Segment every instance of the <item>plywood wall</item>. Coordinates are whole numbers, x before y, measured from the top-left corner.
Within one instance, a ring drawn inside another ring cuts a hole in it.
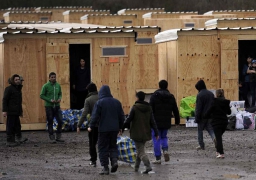
[[[4,68],[4,44],[0,44],[0,99],[1,103],[0,104],[0,109],[2,113],[2,102],[4,90],[5,86],[4,88],[4,72],[3,74]],[[4,119],[1,113],[0,119],[0,123],[4,123]]]
[[[64,22],[67,23],[81,23],[81,19],[80,18],[85,15],[94,14],[108,14],[111,12],[107,11],[83,11],[81,12],[70,12],[69,14],[65,15],[64,16]]]
[[[247,19],[249,20],[218,20],[217,22],[217,26],[214,26],[220,28],[225,28],[227,27],[231,28],[240,27],[254,27],[256,23],[256,20],[254,19],[249,19],[251,20]]]
[[[47,17],[49,22],[50,20],[51,22],[51,13],[10,13],[8,14],[10,15],[5,17],[5,22],[9,22],[13,21],[17,22],[18,21],[40,21],[42,17]]]
[[[193,36],[179,36],[177,47],[177,99],[180,104],[180,100],[184,97],[193,95],[197,95],[197,91],[195,85],[200,79],[204,80],[208,89],[216,89],[220,87],[221,80],[220,71],[221,67],[220,60],[220,54],[217,36],[214,35],[210,36]]]
[[[47,81],[45,76],[46,68],[45,55],[45,51],[46,39],[42,38],[30,39],[18,38],[20,39],[10,39],[6,38],[4,44],[4,76],[3,80],[4,87],[8,86],[8,78],[15,74],[19,74],[24,77],[23,88],[22,90],[23,94],[23,118],[21,119],[21,123],[33,123],[46,122],[45,113],[43,102],[40,98],[40,93],[42,85]]]

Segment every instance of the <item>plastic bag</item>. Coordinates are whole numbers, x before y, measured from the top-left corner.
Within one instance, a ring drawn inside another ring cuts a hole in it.
[[[195,115],[196,100],[196,96],[189,96],[187,97],[186,97],[181,100],[180,107],[180,116],[183,118],[190,117],[194,117]]]
[[[136,157],[136,149],[135,144],[133,140],[126,136],[119,136],[117,139],[118,154],[118,158],[121,162],[122,161],[130,163],[135,163]]]

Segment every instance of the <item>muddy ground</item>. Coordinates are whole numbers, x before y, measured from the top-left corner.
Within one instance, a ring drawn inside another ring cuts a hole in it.
[[[164,162],[160,165],[152,165],[155,173],[147,175],[143,175],[139,173],[134,173],[132,167],[128,164],[119,161],[119,167],[117,173],[106,176],[97,175],[101,168],[98,160],[96,168],[89,166],[88,145],[87,131],[82,131],[79,135],[74,132],[67,132],[63,133],[63,137],[67,142],[63,144],[49,144],[47,131],[33,131],[23,132],[23,136],[29,138],[29,141],[18,147],[5,147],[6,134],[2,132],[0,134],[0,179],[38,180],[49,179],[57,180],[88,179],[138,179],[142,180],[147,179],[178,179],[213,180],[236,179],[245,179],[256,180],[256,148],[255,143],[256,131],[227,131],[224,135],[224,146],[226,159],[215,159],[215,150],[210,138],[206,132],[204,134],[206,146],[206,150],[202,151],[196,151],[195,148],[197,145],[197,130],[194,128],[188,128],[182,127],[174,127],[168,132],[169,138],[169,142],[170,162]],[[152,141],[147,144],[146,151],[151,161],[154,160]],[[126,130],[125,135],[129,134]],[[145,167],[142,165],[141,170]]]

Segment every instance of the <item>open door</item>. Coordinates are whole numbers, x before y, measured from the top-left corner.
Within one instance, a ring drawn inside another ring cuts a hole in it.
[[[62,90],[62,100],[60,105],[61,109],[69,109],[70,107],[70,92],[69,67],[69,44],[67,43],[47,43],[46,46],[46,65],[47,79],[50,72],[54,72],[56,73],[57,81],[61,86]]]
[[[228,99],[235,101],[239,100],[239,89],[238,85],[239,81],[238,58],[238,41],[237,36],[225,36],[221,41],[221,88],[223,88],[225,92],[225,97]]]

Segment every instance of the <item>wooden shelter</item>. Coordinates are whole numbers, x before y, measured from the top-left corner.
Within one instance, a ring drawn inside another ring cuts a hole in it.
[[[145,14],[151,12],[165,12],[165,8],[136,8],[132,9],[123,9],[118,11],[117,13],[118,15],[127,14],[136,14],[138,19],[138,25],[142,26],[143,24],[144,26],[144,21],[142,17]]]
[[[105,14],[110,14],[110,10],[68,10],[63,13],[64,18],[64,22],[67,23],[81,23],[81,17],[85,15],[92,14],[102,14],[107,15]]]
[[[67,11],[68,10],[92,10],[92,6],[56,6],[54,7],[39,7],[34,10],[37,11],[51,11],[52,13],[52,19],[50,20],[55,21],[62,21],[63,23],[64,19],[63,12]]]
[[[34,11],[11,11],[6,13],[2,16],[4,16],[4,20],[5,22],[18,21],[50,21],[52,20],[51,15],[52,17],[52,12],[50,11],[42,11],[38,12]]]
[[[198,15],[198,12],[197,11],[193,12],[194,11],[190,12],[185,12],[181,11],[183,12],[150,12],[145,14],[144,13],[142,17],[143,17],[145,21],[146,18],[153,19],[169,18],[180,18],[181,16],[188,15]]]
[[[156,43],[158,44],[159,66],[159,79],[168,79],[170,91],[174,94],[179,104],[182,98],[188,96],[195,95],[199,92],[194,87],[198,80],[203,79],[206,84],[208,89],[224,88],[226,98],[234,101],[238,100],[238,91],[239,71],[240,67],[244,62],[239,58],[241,53],[246,53],[249,51],[254,52],[256,41],[256,28],[250,27],[252,28],[235,28],[193,29],[189,30],[187,29],[169,30],[162,32],[155,36]],[[255,46],[241,46],[241,42],[250,43]]]
[[[124,14],[120,15],[114,14],[110,14],[104,15],[106,14],[100,14],[96,15],[90,14],[92,15],[86,15],[81,17],[81,23],[84,24],[97,24],[107,26],[139,26],[140,24],[140,22],[137,17],[139,17],[135,14]]]
[[[255,26],[256,22],[256,18],[224,18],[220,19],[215,19],[209,20],[205,22],[205,27],[210,28],[223,28],[230,27],[228,28],[243,27],[250,27]]]
[[[212,15],[217,16],[214,18],[256,18],[256,11],[254,10],[221,10],[217,11],[210,11],[203,14],[206,15]],[[217,15],[225,15],[221,17],[220,17]],[[233,17],[228,17],[228,15],[230,15]]]
[[[76,60],[72,59],[72,55],[78,53],[87,55],[91,72],[91,81],[97,84],[98,88],[105,84],[109,85],[113,96],[121,101],[125,112],[128,113],[135,100],[135,93],[137,89],[153,90],[158,88],[158,48],[154,41],[154,37],[159,31],[159,27],[88,27],[72,28],[71,23],[69,29],[63,26],[55,27],[51,23],[46,31],[47,24],[37,25],[10,25],[5,32],[0,33],[0,70],[0,99],[2,98],[4,89],[8,84],[7,80],[14,73],[20,74],[24,77],[23,98],[23,117],[21,121],[23,129],[44,129],[46,120],[45,112],[42,101],[39,96],[42,85],[47,82],[49,72],[53,71],[57,73],[57,81],[61,84],[63,95],[61,109],[70,109],[70,78],[71,66]],[[0,115],[0,122],[5,121]],[[73,47],[77,49],[71,53]],[[16,26],[16,32],[12,31]],[[34,29],[29,26],[34,26]]]

